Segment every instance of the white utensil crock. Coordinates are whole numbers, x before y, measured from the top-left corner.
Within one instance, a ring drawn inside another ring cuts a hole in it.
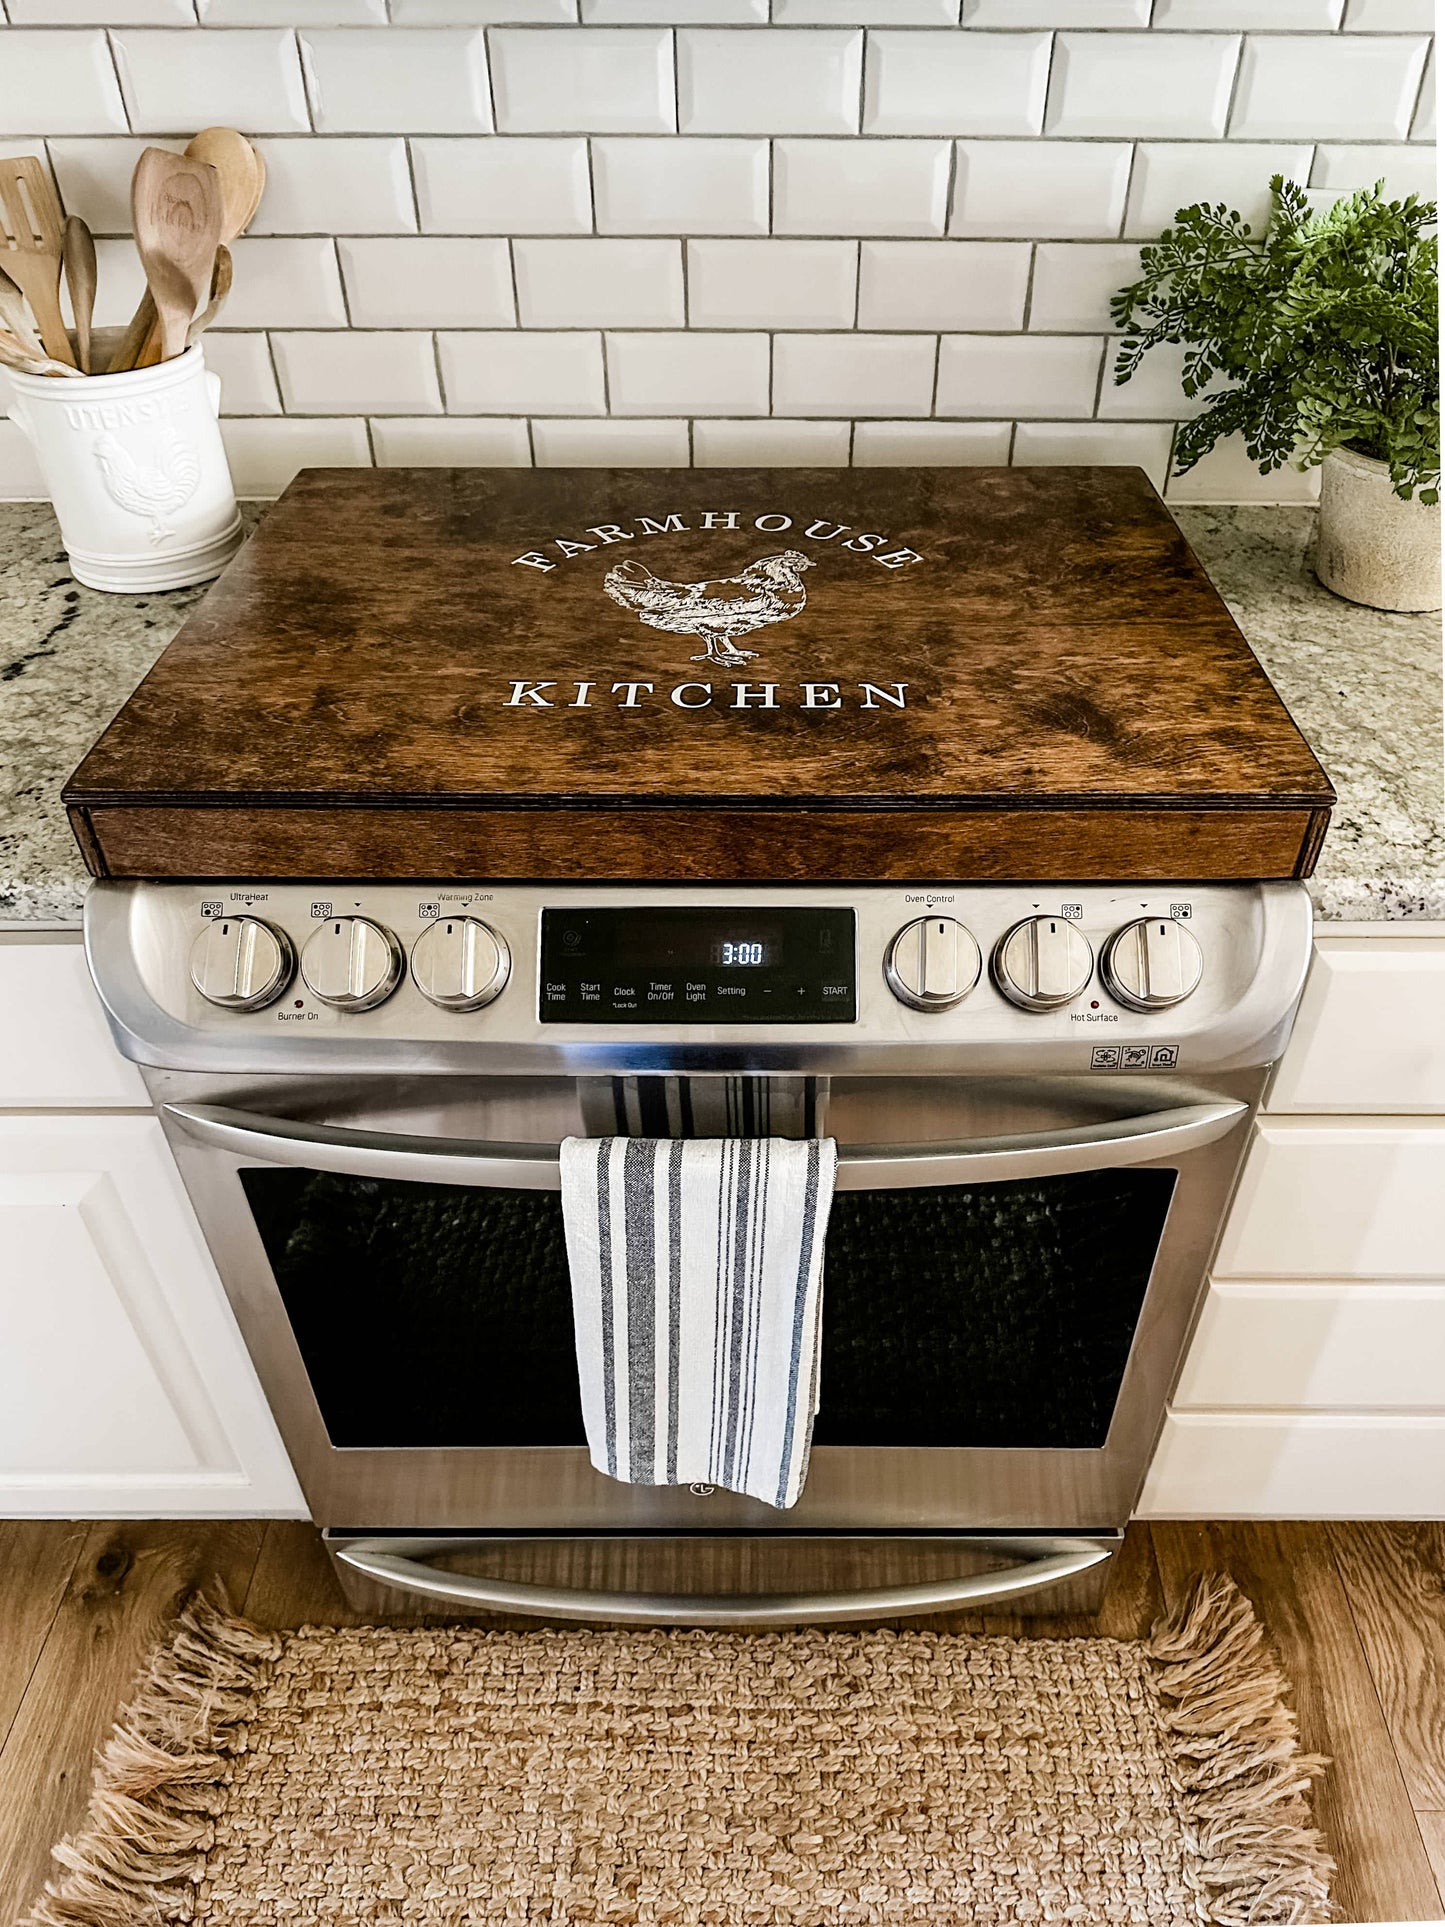
[[[243,531],[218,421],[220,378],[207,371],[200,343],[176,357],[148,368],[78,379],[9,372],[14,395],[8,413],[34,448],[76,579],[91,588],[124,592],[167,590],[206,581],[218,574],[243,541]]]

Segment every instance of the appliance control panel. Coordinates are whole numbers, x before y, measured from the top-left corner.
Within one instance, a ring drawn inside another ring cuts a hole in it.
[[[458,1039],[523,1068],[706,1054],[710,1045],[821,1065],[882,1050],[906,1051],[930,1068],[938,1051],[1009,1062],[1017,1053],[1068,1069],[1166,1071],[1209,1062],[1232,1030],[1286,1025],[1309,959],[1310,903],[1300,884],[869,886],[444,885],[346,882],[229,885],[106,881],[92,891],[86,915],[91,964],[122,1046],[147,1063],[340,1060],[352,1039],[439,1054]],[[209,1046],[244,1038],[263,1044],[257,1053]]]

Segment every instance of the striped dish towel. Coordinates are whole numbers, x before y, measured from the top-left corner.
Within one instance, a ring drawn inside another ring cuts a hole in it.
[[[820,1100],[819,1079],[812,1077],[757,1075],[668,1075],[649,1074],[580,1080],[583,1130],[589,1134],[678,1138],[763,1137],[807,1138],[816,1135]]]
[[[780,1509],[793,1506],[804,1484],[818,1393],[822,1260],[838,1154],[833,1140],[566,1138],[561,1145],[562,1194],[583,1412],[592,1464],[625,1483],[654,1485],[702,1483],[748,1494]]]

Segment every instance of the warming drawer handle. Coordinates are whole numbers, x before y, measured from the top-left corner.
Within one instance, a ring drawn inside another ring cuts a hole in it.
[[[852,1146],[840,1148],[836,1183],[839,1190],[891,1189],[1050,1176],[1123,1166],[1180,1156],[1208,1145],[1229,1133],[1248,1112],[1246,1103],[1222,1099],[1056,1131],[914,1146]],[[531,1143],[483,1143],[282,1120],[224,1106],[172,1104],[164,1112],[194,1141],[244,1158],[347,1175],[485,1187],[548,1190],[560,1189],[558,1147]]]
[[[595,1591],[584,1588],[542,1586],[445,1571],[416,1558],[364,1542],[338,1549],[336,1556],[354,1569],[388,1586],[453,1603],[518,1614],[627,1624],[765,1628],[828,1624],[939,1611],[1011,1597],[1090,1569],[1110,1557],[1113,1547],[1096,1541],[1029,1537],[1004,1541],[974,1540],[980,1546],[999,1544],[1036,1555],[1008,1568],[916,1584],[813,1594],[723,1595]],[[417,1551],[441,1551],[448,1542],[407,1542]]]

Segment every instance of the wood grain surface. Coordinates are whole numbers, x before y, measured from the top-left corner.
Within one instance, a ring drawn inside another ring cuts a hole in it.
[[[478,839],[500,839],[488,876],[564,876],[554,849],[584,834],[590,876],[628,874],[659,836],[698,844],[672,874],[727,879],[786,863],[790,873],[850,877],[984,874],[1020,877],[1298,875],[1311,867],[1333,791],[1175,524],[1140,471],[1108,468],[895,470],[312,470],[299,476],[82,764],[65,792],[88,862],[109,874],[398,874],[351,858],[367,841],[333,829],[335,816],[386,812],[381,831],[396,842],[396,815],[440,817],[411,873],[477,875]],[[155,838],[137,832],[136,813],[197,810]],[[299,867],[294,849],[309,828],[318,846]],[[431,851],[451,830],[456,868]],[[707,652],[752,652],[742,661],[699,660]],[[263,852],[239,867],[229,853],[260,845]],[[564,808],[564,828],[529,828]],[[263,818],[238,834],[222,817]]]
[[[1333,1549],[1413,1806],[1445,1812],[1445,1523],[1334,1526],[1330,1529]]]
[[[50,1845],[83,1808],[93,1746],[125,1699],[144,1648],[160,1629],[160,1609],[187,1575],[224,1577],[250,1617],[267,1626],[354,1622],[313,1527],[295,1522],[219,1526],[202,1522],[81,1527],[56,1522],[0,1531],[0,1646],[13,1670],[34,1681],[18,1720],[0,1709],[0,1921],[27,1903],[44,1878]],[[1089,1630],[1136,1638],[1204,1572],[1229,1571],[1250,1595],[1289,1673],[1306,1743],[1334,1755],[1319,1806],[1339,1866],[1334,1888],[1341,1922],[1438,1920],[1445,1912],[1426,1846],[1434,1847],[1437,1878],[1445,1882],[1445,1813],[1412,1814],[1336,1559],[1353,1571],[1357,1545],[1392,1528],[1252,1524],[1131,1527],[1096,1629],[1074,1620],[997,1623],[990,1630],[1069,1634]],[[1399,1666],[1420,1636],[1412,1592],[1380,1598],[1373,1650]],[[52,1610],[58,1568],[74,1567],[59,1613]],[[76,1533],[85,1537],[85,1557],[75,1562]],[[1379,1559],[1378,1546],[1360,1553],[1367,1565]]]

